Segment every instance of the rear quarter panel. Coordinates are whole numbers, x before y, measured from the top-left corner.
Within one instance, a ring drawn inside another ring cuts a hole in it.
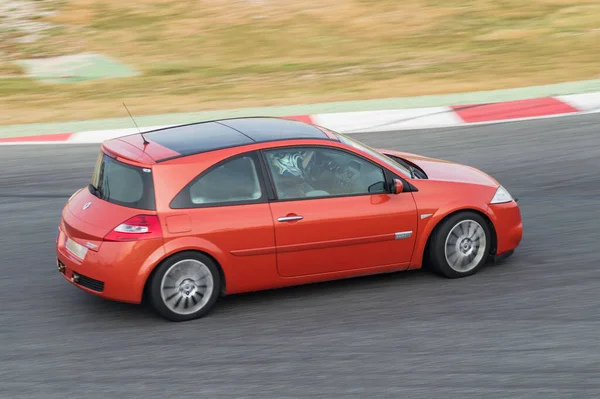
[[[257,146],[249,146],[213,151],[205,154],[195,155],[154,165],[153,170],[155,181],[157,206],[165,243],[165,258],[180,252],[189,250],[203,252],[217,261],[225,276],[227,294],[271,287],[278,282],[276,263],[273,220],[268,203],[183,209],[171,209],[170,204],[173,199],[187,184],[204,171],[222,160],[241,153],[253,150]],[[150,265],[141,273],[146,276],[150,275],[155,265]]]
[[[166,257],[185,250],[201,251],[213,257],[220,265],[226,280],[226,293],[228,294],[269,288],[277,284],[279,279],[276,266],[274,227],[270,209],[267,203],[258,204],[194,209],[184,211],[190,221],[190,231],[171,233],[172,227],[168,220],[169,215],[177,214],[180,219],[183,213],[180,209],[164,214],[162,218]]]

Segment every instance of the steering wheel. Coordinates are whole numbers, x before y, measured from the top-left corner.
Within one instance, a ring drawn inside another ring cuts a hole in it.
[[[304,173],[305,179],[311,182],[315,182],[321,174],[324,171],[322,170],[327,168],[327,163],[314,151],[310,156],[308,163],[304,168]]]

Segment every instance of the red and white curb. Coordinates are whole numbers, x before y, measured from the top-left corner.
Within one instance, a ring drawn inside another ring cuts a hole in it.
[[[600,112],[600,92],[492,103],[420,108],[397,109],[374,111],[349,112],[286,116],[285,118],[298,120],[323,126],[335,131],[348,134],[358,133],[437,128],[505,122],[581,114]],[[100,143],[109,139],[137,133],[137,128],[88,131],[5,138],[0,138],[0,145],[31,144],[84,143]],[[165,127],[167,126],[141,127],[143,132]]]

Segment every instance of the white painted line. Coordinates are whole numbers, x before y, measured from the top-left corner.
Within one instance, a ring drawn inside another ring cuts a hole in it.
[[[25,141],[21,142],[0,142],[0,146],[22,145],[49,145],[56,144],[54,145],[75,144],[83,144],[81,143],[74,142],[68,141]]]
[[[405,129],[411,129],[456,126],[464,123],[450,107],[431,107],[429,108],[399,109],[395,110],[370,111],[339,113],[318,114],[312,116],[314,123],[342,133],[356,133],[370,131],[391,131]]]
[[[70,137],[69,141],[81,143],[99,143],[109,139],[111,139],[139,133],[137,128],[125,128],[123,129],[102,130],[94,131],[86,131],[75,133]],[[169,126],[153,126],[151,127],[146,127],[140,128],[141,132],[145,132],[166,127]]]
[[[491,125],[495,124],[514,123],[554,118],[569,117],[573,117],[597,113],[600,113],[600,109],[586,112],[578,112],[559,114],[529,117],[497,120],[490,121],[474,122],[469,123],[463,122],[457,125],[439,126],[406,127],[400,127],[393,129],[398,131],[411,130],[438,129],[445,128],[465,128],[477,126]],[[370,133],[385,132],[384,130],[378,129],[371,129],[373,130],[368,130],[356,132],[341,132],[339,133],[349,134]],[[324,127],[328,126],[323,125]]]
[[[581,111],[586,112],[596,112],[600,110],[600,93],[585,93],[581,94],[569,95],[561,96],[557,96],[556,99],[566,103],[571,106]]]

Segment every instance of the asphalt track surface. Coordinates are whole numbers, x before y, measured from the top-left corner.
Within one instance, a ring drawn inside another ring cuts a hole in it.
[[[60,210],[70,194],[88,182],[99,146],[84,145],[0,147],[0,215],[2,222],[0,284],[0,398],[250,397],[471,398],[588,398],[600,396],[600,118],[600,114],[473,127],[356,135],[369,144],[408,151],[470,164],[493,175],[520,199],[525,231],[522,244],[513,257],[466,279],[446,280],[421,270],[228,297],[207,318],[187,323],[168,323],[142,307],[109,302],[80,291],[63,280],[55,268],[54,241]]]

